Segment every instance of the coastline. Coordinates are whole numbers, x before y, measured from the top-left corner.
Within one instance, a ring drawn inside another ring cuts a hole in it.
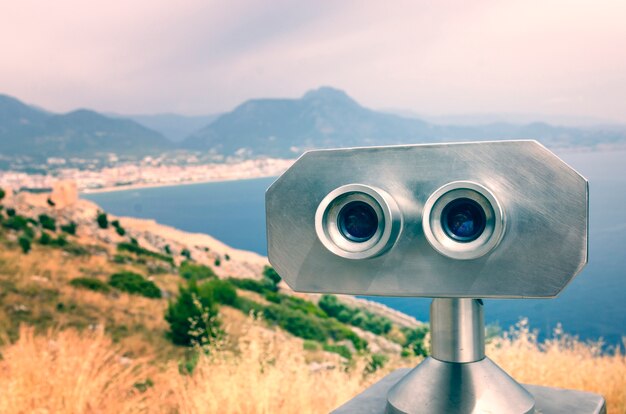
[[[203,179],[195,181],[166,182],[160,183],[141,183],[117,186],[88,189],[79,190],[79,194],[93,194],[128,191],[155,188],[162,188],[194,185],[201,184],[224,182],[239,181],[252,180],[265,178],[278,177],[280,173],[276,174],[266,174],[254,175],[243,177],[229,177],[217,178]]]

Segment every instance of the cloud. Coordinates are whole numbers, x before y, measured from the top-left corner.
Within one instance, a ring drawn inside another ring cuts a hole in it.
[[[626,54],[622,44],[626,34],[626,3],[618,0],[603,0],[592,3],[576,0],[534,1],[400,1],[391,3],[358,1],[195,1],[136,0],[132,2],[61,0],[54,2],[23,0],[0,5],[0,48],[3,52],[3,63],[0,67],[0,87],[2,91],[56,110],[66,110],[81,106],[121,112],[178,111],[188,113],[207,113],[227,110],[247,98],[267,96],[300,96],[305,90],[324,84],[342,88],[370,107],[402,107],[424,113],[515,112],[602,116],[626,122],[622,101],[626,93]]]

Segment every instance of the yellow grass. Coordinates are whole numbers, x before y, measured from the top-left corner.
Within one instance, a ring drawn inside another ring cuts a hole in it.
[[[607,355],[601,355],[601,343],[583,343],[556,330],[553,338],[541,344],[537,342],[536,334],[528,330],[528,321],[522,320],[515,329],[490,344],[486,354],[519,382],[533,384],[590,391],[602,394],[606,399],[609,413],[626,413],[626,356],[618,352]]]
[[[381,377],[384,372],[368,376],[363,374],[364,360],[358,358],[349,369],[333,356],[327,356],[335,368],[313,371],[305,359],[301,341],[286,334],[269,330],[256,321],[243,319],[236,328],[246,333],[239,340],[237,348],[213,352],[211,356],[201,357],[192,375],[182,375],[176,362],[156,364],[141,360],[128,361],[121,357],[122,353],[100,330],[77,333],[72,329],[35,337],[31,328],[21,328],[19,341],[1,348],[0,375],[0,412],[5,413],[226,413],[326,413],[343,403]],[[601,355],[596,345],[588,345],[561,336],[541,346],[523,324],[514,334],[491,343],[487,354],[519,381],[599,392],[607,398],[609,413],[626,413],[626,358],[621,354]],[[148,377],[154,384],[141,393],[134,384],[145,382]]]
[[[146,376],[140,363],[123,360],[110,341],[101,330],[83,336],[72,330],[63,331],[57,335],[35,336],[32,328],[21,327],[19,341],[2,349],[2,360],[0,364],[0,412],[5,413],[123,413],[140,412],[145,405],[144,396],[132,386]]]

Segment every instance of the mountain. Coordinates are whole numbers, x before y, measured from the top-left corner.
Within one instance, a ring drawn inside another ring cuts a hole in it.
[[[180,115],[172,113],[162,113],[164,114],[122,115],[114,115],[118,117],[131,119],[148,128],[160,133],[172,142],[180,142],[216,119],[219,115],[212,115],[190,116]]]
[[[626,130],[613,128],[587,128],[559,127],[540,122],[521,125],[501,122],[479,125],[443,125],[430,123],[414,117],[407,117],[371,110],[360,105],[343,91],[327,87],[307,92],[301,99],[256,99],[247,101],[190,136],[181,145],[189,150],[214,151],[225,155],[294,157],[309,148],[321,148],[454,141],[516,139],[536,139],[551,147],[583,146],[587,147],[602,144],[626,144]]]
[[[283,157],[294,157],[306,149],[338,146],[351,146],[380,144],[405,141],[411,136],[419,136],[432,139],[436,137],[430,130],[430,125],[421,121],[373,111],[363,107],[342,91],[327,87],[308,92],[300,99],[258,99],[247,101],[229,113],[223,115],[213,122],[184,141],[183,147],[195,150],[213,150],[226,155],[263,155]]]
[[[38,159],[50,157],[70,157],[74,156],[92,158],[108,153],[139,156],[172,149],[173,145],[159,133],[149,129],[131,120],[111,118],[90,110],[82,109],[64,114],[53,114],[25,104],[16,99],[6,95],[0,95],[0,153],[6,156],[28,156]]]

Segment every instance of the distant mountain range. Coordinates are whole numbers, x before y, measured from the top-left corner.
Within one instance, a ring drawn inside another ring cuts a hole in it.
[[[218,116],[203,116],[189,117],[173,114],[147,115],[103,115],[93,111],[83,109],[64,114],[56,114],[25,104],[10,96],[0,95],[0,153],[6,156],[27,155],[37,158],[82,156],[91,157],[109,153],[139,156],[165,152],[177,149],[214,153],[242,158],[264,156],[294,158],[306,149],[317,148],[474,140],[536,139],[551,147],[594,147],[600,145],[626,145],[626,128],[613,126],[580,128],[555,126],[544,123],[517,124],[501,122],[478,125],[445,125],[427,122],[420,119],[371,110],[360,105],[343,91],[328,86],[307,92],[301,99],[255,99],[244,102],[232,111]]]
[[[0,153],[10,156],[15,155],[31,156],[36,159],[48,157],[66,157],[77,156],[89,158],[109,153],[128,155],[140,155],[160,152],[173,149],[174,145],[160,134],[131,120],[110,118],[93,111],[81,109],[64,114],[54,114],[25,104],[10,96],[0,95]]]

